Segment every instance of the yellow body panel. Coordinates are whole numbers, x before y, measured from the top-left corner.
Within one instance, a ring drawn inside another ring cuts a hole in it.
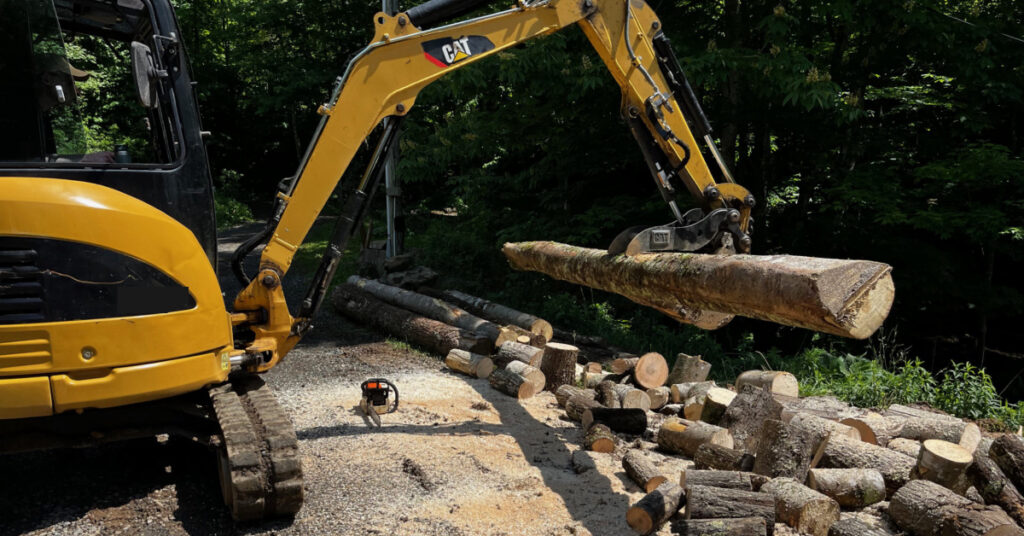
[[[26,418],[52,415],[52,404],[49,377],[36,377],[0,379],[0,419]]]

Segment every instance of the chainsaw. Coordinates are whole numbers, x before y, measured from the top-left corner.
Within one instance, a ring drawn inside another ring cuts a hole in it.
[[[380,415],[396,412],[399,402],[399,393],[397,387],[388,380],[381,378],[371,378],[361,383],[361,393],[360,408],[369,419],[375,423],[378,428],[382,425]],[[389,402],[391,392],[395,393],[393,402]]]

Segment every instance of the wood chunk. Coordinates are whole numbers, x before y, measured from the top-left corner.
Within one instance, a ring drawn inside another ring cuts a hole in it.
[[[627,475],[643,490],[648,493],[653,491],[663,483],[667,482],[668,478],[655,468],[655,467],[641,451],[637,450],[630,450],[624,457],[622,463],[624,469]]]
[[[998,505],[1020,525],[1024,527],[1024,498],[1018,489],[1006,476],[996,463],[987,456],[976,451],[973,457],[974,461],[967,471],[968,477],[986,504]]]
[[[679,485],[685,488],[694,485],[722,488],[736,489],[748,491],[753,491],[753,485],[751,479],[752,473],[748,473],[736,471],[712,470],[701,470],[689,468],[681,472]]]
[[[591,451],[605,453],[613,452],[617,443],[617,438],[608,427],[602,424],[593,424],[585,433],[583,443],[586,449]]]
[[[650,534],[659,528],[680,509],[684,495],[683,489],[672,482],[665,482],[649,493],[638,502],[627,510],[626,517],[627,522],[638,534]]]
[[[479,378],[487,378],[493,371],[495,367],[491,359],[488,357],[456,348],[449,351],[445,361],[446,366],[451,369],[472,376]]]
[[[753,470],[754,456],[739,450],[711,443],[699,446],[693,457],[696,469],[711,469],[748,472]]]
[[[773,535],[776,518],[775,500],[773,496],[767,493],[698,486],[689,486],[686,490],[686,519],[713,519],[757,517],[765,520],[767,534]]]
[[[513,397],[520,399],[530,398],[536,394],[536,389],[535,384],[528,379],[514,372],[507,369],[499,369],[492,372],[488,379],[492,387],[501,392]]]
[[[809,470],[820,458],[828,437],[821,437],[778,420],[766,420],[764,424],[758,445],[753,472],[774,478],[779,477],[791,477],[802,483],[805,479]]]
[[[611,377],[613,377],[610,373],[603,371],[594,373],[590,372],[584,372],[583,383],[586,388],[594,389],[602,382],[607,380]]]
[[[563,385],[555,391],[556,402],[564,408],[568,399],[576,395],[582,395],[593,400],[596,396],[596,392],[591,389],[584,389],[571,385]]]
[[[789,422],[789,424],[808,431],[818,437],[825,436],[844,436],[856,440],[861,440],[861,433],[856,429],[851,427],[837,422],[822,418],[812,414],[802,413],[794,416]]]
[[[859,432],[861,440],[866,442],[884,447],[893,439],[899,436],[901,430],[906,421],[901,418],[888,418],[880,416],[876,414],[844,419],[840,423],[855,429]]]
[[[870,524],[857,517],[847,517],[833,524],[829,532],[829,536],[896,536],[894,533],[884,529],[879,526]]]
[[[647,411],[650,407],[650,399],[646,392],[628,385],[616,384],[613,389],[618,397],[621,408],[638,408]]]
[[[622,357],[619,357],[612,361],[609,366],[609,370],[614,374],[624,374],[634,369],[640,358],[636,356],[628,354]]]
[[[693,383],[706,381],[708,375],[711,369],[711,364],[702,360],[700,356],[690,356],[681,352],[677,356],[666,382],[670,385],[682,383]]]
[[[545,345],[541,368],[546,378],[545,390],[554,391],[561,385],[574,384],[575,365],[577,361],[578,348],[571,345],[551,342]]]
[[[580,422],[586,410],[596,408],[604,407],[586,393],[582,393],[574,395],[566,401],[565,408],[566,416],[575,421]]]
[[[699,382],[674,384],[670,385],[671,399],[673,403],[680,403],[692,396],[696,396],[700,394],[704,394],[716,385],[713,381],[703,381]]]
[[[922,441],[930,439],[938,439],[952,443],[959,444],[968,428],[969,423],[960,420],[911,418],[904,420],[898,435],[900,437]],[[967,435],[973,435],[974,431],[970,431]],[[970,427],[977,427],[972,422]]]
[[[921,448],[921,442],[919,441],[903,438],[896,438],[889,441],[886,447],[916,459],[918,458]]]
[[[802,533],[809,534],[813,536],[827,536],[829,529],[840,517],[839,504],[831,498],[807,487],[792,478],[774,478],[762,486],[761,491],[770,494],[775,498],[776,514],[776,519],[796,529]]]
[[[724,519],[695,519],[681,520],[675,533],[683,536],[765,536],[767,532],[765,518],[726,518]]]
[[[742,391],[745,385],[752,385],[758,388],[765,389],[772,393],[786,396],[799,397],[799,382],[793,374],[782,371],[771,371],[751,370],[742,373],[737,378],[735,386],[737,391]]]
[[[891,494],[906,484],[910,479],[911,472],[916,464],[915,459],[895,451],[862,441],[857,441],[841,436],[827,440],[820,466],[834,468],[872,468],[880,471],[886,483],[887,494]]]
[[[986,507],[976,504],[972,504],[965,508],[954,512],[944,520],[941,535],[948,536],[1024,536],[1024,530],[1019,526],[1003,511],[997,507]]]
[[[671,396],[670,388],[666,386],[653,388],[646,391],[650,400],[650,410],[657,410],[667,404]]]
[[[727,389],[719,388],[715,387],[708,390],[703,405],[700,419],[705,422],[717,425],[736,396],[736,393]]]
[[[734,399],[726,411],[718,425],[728,429],[733,436],[736,448],[751,454],[756,453],[761,431],[764,421],[771,419],[778,419],[782,410],[782,405],[777,402],[768,391],[752,386],[745,386]]]
[[[966,485],[960,485],[967,468],[973,461],[972,455],[965,449],[956,444],[945,441],[932,439],[924,441],[920,450],[916,465],[911,474],[911,478],[918,478],[932,481],[961,494],[966,491]]]
[[[823,468],[815,468],[810,470],[807,481],[808,487],[832,498],[843,508],[861,508],[885,500],[886,494],[885,482],[881,472],[876,469],[867,469],[853,468],[845,469]]]
[[[1020,535],[1024,533],[1005,512],[995,507],[983,507],[933,482],[925,480],[915,480],[908,483],[893,494],[889,507],[889,514],[899,527],[917,536],[937,536]]]
[[[520,361],[510,361],[504,368],[505,371],[520,375],[532,384],[536,393],[541,392],[545,385],[546,379],[544,373],[534,367]]]
[[[446,290],[443,294],[445,300],[460,306],[482,318],[488,319],[499,324],[512,324],[543,336],[548,341],[552,340],[553,332],[551,324],[540,318],[520,311],[454,290]]]
[[[497,368],[504,368],[510,361],[520,361],[537,368],[540,368],[544,352],[543,349],[517,342],[510,341],[501,345],[492,359]]]
[[[781,419],[786,423],[797,413],[810,413],[829,420],[840,421],[847,418],[865,415],[868,411],[855,407],[832,396],[818,396],[802,398],[773,394],[774,398],[784,406]]]
[[[681,453],[691,457],[701,445],[708,443],[724,446],[729,448],[733,448],[733,440],[728,430],[706,423],[698,421],[674,420],[669,420],[664,422],[659,430],[657,440],[659,447],[670,453]]]
[[[608,408],[621,408],[622,406],[618,395],[615,390],[615,383],[611,381],[605,380],[598,384],[595,388],[597,395],[596,400]]]
[[[979,426],[973,423],[966,423],[965,428],[961,435],[958,445],[964,448],[973,455],[981,443],[983,438]]]
[[[499,347],[507,342],[515,342],[528,345],[539,348],[543,348],[548,341],[541,335],[530,332],[530,331],[514,325],[499,326],[499,334],[495,341],[495,346]]]
[[[645,389],[649,389],[659,387],[665,384],[669,371],[667,363],[664,357],[660,354],[656,352],[648,352],[639,358],[632,371],[633,382],[639,387]]]
[[[1024,489],[1024,440],[1019,435],[1011,434],[1006,434],[994,440],[989,450],[989,457],[998,464],[1000,468],[1018,489]]]
[[[585,409],[581,417],[581,422],[585,430],[593,423],[599,423],[607,426],[614,432],[633,435],[643,435],[647,428],[648,424],[647,412],[641,409],[629,408],[611,408],[596,407]]]

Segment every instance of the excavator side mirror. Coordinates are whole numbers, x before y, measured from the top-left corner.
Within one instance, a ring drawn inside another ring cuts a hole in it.
[[[131,43],[132,76],[135,82],[139,102],[144,108],[151,109],[158,107],[159,103],[157,96],[155,83],[159,75],[151,49],[143,43],[135,41]]]

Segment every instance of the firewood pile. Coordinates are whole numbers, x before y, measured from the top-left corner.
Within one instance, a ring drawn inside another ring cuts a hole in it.
[[[771,536],[779,523],[813,536],[876,536],[906,534],[917,536],[1024,536],[1024,438],[1010,433],[994,439],[983,437],[977,425],[932,410],[896,405],[879,412],[855,407],[831,397],[800,397],[798,380],[788,372],[755,370],[741,373],[730,386],[708,381],[711,365],[699,357],[680,354],[671,368],[660,353],[638,355],[611,348],[600,339],[558,331],[541,318],[456,291],[419,288],[419,293],[355,276],[335,290],[332,303],[340,313],[446,356],[445,363],[453,371],[487,380],[494,389],[520,400],[550,390],[567,418],[580,424],[582,449],[620,459],[624,472],[646,495],[623,513],[627,522],[638,534],[651,534],[670,522],[672,532],[688,536],[720,535]],[[662,470],[666,455],[694,462],[680,474]],[[573,457],[574,466],[587,461]]]

